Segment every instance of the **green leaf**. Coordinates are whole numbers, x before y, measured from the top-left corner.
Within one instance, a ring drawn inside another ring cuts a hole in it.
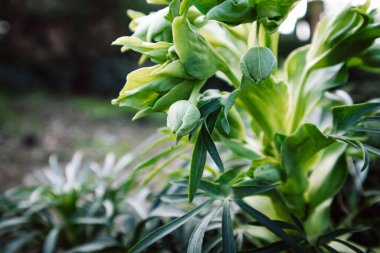
[[[234,196],[237,198],[243,198],[249,196],[251,196],[267,192],[279,186],[277,185],[265,185],[261,186],[257,185],[254,185],[250,186],[238,186],[232,187]]]
[[[141,240],[129,250],[129,253],[136,253],[141,252],[157,241],[164,237],[178,228],[194,217],[201,211],[206,207],[212,204],[213,200],[209,200],[198,206],[186,214],[157,229],[154,230]]]
[[[380,156],[380,150],[374,147],[364,144],[365,149],[374,154],[378,156]]]
[[[229,200],[225,200],[223,203],[222,225],[222,237],[223,239],[222,244],[223,252],[233,253],[236,252],[236,247],[235,240],[233,232],[233,227],[231,219],[230,210],[230,204]]]
[[[343,106],[333,107],[333,122],[334,130],[333,128],[334,133],[344,134],[365,116],[370,113],[380,109],[380,103],[363,103],[359,104]]]
[[[206,217],[205,216],[202,220],[194,230],[189,241],[188,247],[187,249],[187,253],[197,253],[202,252],[202,248],[203,240],[206,230],[210,222],[218,209],[217,208],[210,212]]]
[[[145,42],[138,38],[137,37],[125,36],[126,37],[121,37],[112,43],[112,45],[117,45],[122,46],[122,52],[124,52],[130,49],[134,50],[147,56],[154,62],[158,63],[162,63],[166,62],[167,58],[168,50],[172,45],[173,44],[161,41],[155,43]]]
[[[339,239],[334,239],[333,241],[337,242],[347,247],[352,250],[356,253],[363,253],[365,252],[360,249],[349,243]]]
[[[181,1],[179,0],[172,0],[169,5],[169,11],[166,17],[167,20],[173,21],[174,18],[180,15],[180,5]]]
[[[177,151],[183,147],[182,145],[177,145],[176,148],[170,147],[167,149],[157,154],[145,161],[139,164],[134,170],[137,172],[143,170],[143,169],[154,165],[163,158],[164,158],[172,154],[172,153]]]
[[[267,48],[263,47],[255,47],[250,49],[246,52],[242,58],[241,63],[241,70],[244,77],[253,83],[259,83],[269,77],[275,69],[277,65],[277,61],[271,50]]]
[[[199,187],[202,190],[207,194],[212,196],[214,198],[224,198],[228,197],[231,193],[229,187],[225,187],[222,185],[211,182],[205,180],[201,180]]]
[[[46,238],[44,242],[43,251],[43,253],[54,253],[57,243],[60,230],[60,228],[58,227],[54,227],[49,233]]]
[[[281,189],[285,192],[293,194],[302,194],[307,188],[308,182],[307,175],[315,163],[315,160],[317,153],[335,142],[334,138],[327,136],[320,132],[316,126],[312,124],[304,124],[292,135],[287,138],[283,143],[281,153],[283,166],[288,177],[287,180]]]
[[[208,102],[201,106],[199,109],[203,118],[205,118],[210,114],[221,108],[222,105],[220,99],[218,98],[213,98]]]
[[[193,5],[201,12],[204,14],[205,14],[212,8],[217,5],[218,5],[224,1],[225,0],[190,0]]]
[[[174,87],[164,95],[159,98],[155,103],[153,107],[153,110],[158,112],[163,111],[167,109],[175,102],[181,100],[186,100],[189,98],[194,87],[196,85],[194,81],[186,80],[181,83],[177,85]]]
[[[188,20],[185,15],[175,18],[173,22],[173,37],[176,50],[181,62],[186,70],[191,76],[200,80],[207,79],[215,74],[219,69],[227,67],[226,63],[217,52],[210,44],[197,30]]]
[[[238,89],[236,89],[228,96],[224,105],[224,117],[221,122],[223,128],[226,133],[229,134],[230,130],[230,127],[228,119],[228,112],[230,111],[234,104],[236,100],[240,90]]]
[[[362,167],[360,171],[364,171],[368,169],[369,168],[370,160],[369,154],[363,143],[355,139],[351,139],[347,137],[337,136],[333,136],[333,138],[335,138],[338,140],[342,141],[351,145],[356,148],[361,150],[362,153],[363,163]],[[359,176],[358,174],[357,176]]]
[[[327,245],[322,245],[320,246],[328,250],[328,252],[333,253],[340,253],[338,251],[326,244]]]
[[[189,184],[189,202],[193,202],[192,201],[196,192],[198,188],[203,175],[204,167],[206,162],[207,150],[204,144],[203,145],[202,137],[199,135],[195,144],[192,156],[190,171]]]
[[[334,231],[327,233],[318,237],[317,242],[317,244],[325,244],[341,236],[346,234],[350,234],[365,231],[369,229],[367,228],[353,228],[355,229],[349,228],[344,228],[342,229],[338,229]]]
[[[207,12],[206,18],[210,20],[214,20],[233,25],[237,25],[242,23],[253,22],[256,18],[256,14],[255,9],[248,4],[247,0],[226,0],[214,7]]]
[[[268,253],[281,252],[290,248],[291,246],[286,243],[282,241],[278,241],[280,242],[275,242],[267,246],[260,248],[257,249],[240,251],[242,253]]]
[[[101,251],[110,248],[119,246],[118,243],[112,240],[95,240],[95,241],[83,244],[67,251],[64,253],[73,253],[90,252]]]
[[[25,224],[29,222],[29,219],[26,217],[18,217],[20,218],[16,218],[6,219],[0,222],[0,230],[3,230],[9,227],[19,226]]]
[[[351,59],[348,63],[349,67],[357,67],[367,71],[379,74],[380,72],[380,45],[376,44],[374,44],[368,49],[359,55],[358,55]]]
[[[352,129],[349,131],[358,132],[364,132],[369,133],[380,134],[380,129],[365,128],[363,127],[357,127]]]
[[[277,220],[273,220],[273,222],[277,223],[277,224],[281,229],[285,229],[298,230],[298,228],[292,224],[289,223],[284,221]],[[260,223],[256,221],[257,222],[250,222],[249,225],[255,226],[266,227],[264,226]]]
[[[19,251],[22,247],[26,245],[36,236],[37,236],[37,232],[29,232],[31,233],[19,234],[16,240],[10,241],[7,243],[6,243],[4,248],[2,248],[2,253],[15,253]]]
[[[346,159],[342,154],[346,151],[346,144],[336,143],[327,148],[323,153],[321,160],[313,171],[309,177],[309,186],[306,193],[305,192],[305,197],[311,207],[313,208],[317,206],[326,200],[334,197],[344,184],[346,180],[348,173]]]
[[[231,139],[223,137],[220,133],[218,136],[227,147],[234,153],[239,157],[244,158],[251,160],[259,159],[261,157],[256,151],[252,150],[249,146],[242,142],[238,140]]]
[[[221,172],[224,172],[224,166],[222,161],[220,157],[214,142],[213,141],[210,134],[207,129],[206,127],[202,127],[200,133],[203,144],[206,148],[211,157],[214,161],[216,165],[217,165]]]
[[[297,252],[304,252],[303,250],[294,239],[285,233],[278,224],[273,221],[268,217],[263,214],[247,204],[244,201],[240,200],[236,200],[236,203],[246,212],[273,233],[279,237],[290,246]]]
[[[239,94],[238,101],[241,106],[247,110],[252,118],[252,124],[256,126],[267,135],[268,138],[273,139],[276,133],[281,133],[283,134],[287,132],[288,125],[287,116],[289,109],[289,95],[288,86],[283,82],[271,77],[255,85],[248,85],[244,87],[242,86]]]
[[[265,28],[271,32],[275,32],[286,18],[289,12],[294,7],[298,0],[284,0],[280,1],[276,0],[264,0],[266,1],[258,0],[247,0],[251,6],[255,6],[257,14],[257,17],[260,23],[264,25]]]

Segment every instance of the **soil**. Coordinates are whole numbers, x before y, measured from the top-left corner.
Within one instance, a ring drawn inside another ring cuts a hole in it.
[[[110,105],[111,98],[104,98],[61,96],[53,96],[43,93],[32,93],[23,95],[11,96],[4,94],[0,94],[0,192],[22,183],[24,178],[33,171],[47,166],[49,156],[56,154],[61,162],[65,163],[69,161],[72,155],[79,150],[83,152],[86,159],[102,161],[106,153],[112,152],[119,156],[129,151],[140,142],[155,132],[158,127],[164,124],[162,117],[153,118],[153,121],[140,120],[136,122],[131,121],[133,113],[123,108]]]

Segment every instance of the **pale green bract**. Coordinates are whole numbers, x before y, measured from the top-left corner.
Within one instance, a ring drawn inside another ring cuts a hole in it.
[[[199,111],[197,107],[186,100],[178,101],[171,105],[168,111],[167,122],[167,126],[170,130],[172,132],[176,134],[180,137],[184,136],[190,133],[198,124],[200,120],[201,116]]]

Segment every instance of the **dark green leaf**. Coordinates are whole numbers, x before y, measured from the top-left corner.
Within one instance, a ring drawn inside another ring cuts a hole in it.
[[[334,133],[344,133],[346,132],[359,121],[367,114],[375,111],[380,108],[380,103],[363,103],[359,104],[343,106],[333,107],[333,117]]]
[[[230,204],[229,200],[225,200],[223,203],[222,225],[222,236],[223,240],[222,242],[223,252],[228,253],[232,253],[236,252],[236,246],[233,231],[233,227],[231,219],[230,210]]]
[[[275,242],[267,246],[261,248],[250,250],[246,250],[240,252],[242,253],[268,253],[281,252],[290,248],[291,246],[284,242],[282,241],[278,241],[280,242]]]
[[[360,132],[364,132],[371,133],[380,134],[380,129],[375,129],[360,127],[361,128],[357,127],[352,129],[349,131]]]
[[[212,204],[213,200],[209,200],[198,206],[186,214],[155,230],[150,233],[145,237],[141,240],[129,250],[129,253],[136,253],[141,252],[160,239],[164,237],[178,228],[184,224],[195,216],[206,207]]]
[[[224,105],[224,117],[221,122],[224,130],[228,135],[230,131],[230,126],[228,120],[228,113],[229,111],[233,106],[236,100],[239,93],[239,89],[235,89],[228,97]]]
[[[304,252],[303,250],[294,239],[285,233],[278,224],[271,220],[271,219],[252,207],[245,203],[244,201],[240,200],[236,200],[236,203],[246,212],[273,233],[279,237],[285,242],[293,248],[297,252]]]
[[[276,220],[271,220],[274,222],[281,228],[283,229],[287,229],[298,230],[298,228],[294,225],[284,221]],[[264,227],[264,225],[256,221],[254,222],[250,222],[249,224],[253,226],[257,226]]]
[[[344,228],[342,229],[338,229],[336,230],[320,236],[317,240],[317,244],[321,244],[319,245],[325,244],[341,236],[346,234],[350,234],[364,231],[369,229],[367,228],[358,228],[352,229],[348,228]]]
[[[331,253],[340,253],[338,251],[328,245],[320,245],[325,248]]]
[[[202,117],[205,118],[210,114],[218,109],[222,106],[221,102],[219,98],[216,98],[212,99],[208,102],[200,107],[199,109]]]
[[[206,128],[204,127],[203,126],[200,133],[203,144],[206,148],[211,157],[214,161],[216,165],[217,165],[221,172],[224,172],[224,166],[222,161],[220,157],[217,149],[212,139],[210,134]]]
[[[207,150],[204,144],[203,143],[201,135],[199,135],[195,144],[192,156],[190,171],[189,184],[189,202],[192,202],[193,198],[196,193],[203,175],[204,167],[206,162]]]
[[[216,20],[225,23],[235,25],[242,23],[251,22],[256,19],[256,14],[255,9],[248,4],[247,0],[226,0],[208,11],[206,18],[212,20]]]
[[[264,186],[238,186],[232,187],[234,196],[237,198],[243,198],[249,196],[257,195],[271,190],[279,186],[277,185],[268,185]]]
[[[201,181],[199,187],[201,189],[208,194],[214,197],[215,198],[222,197],[226,197],[230,195],[230,192],[228,187],[225,187],[219,184],[216,184],[208,181],[202,180]]]
[[[363,253],[365,252],[360,249],[349,243],[339,239],[334,239],[333,241],[337,242],[344,245],[345,246],[349,248],[355,252],[356,253]]]
[[[205,14],[212,8],[217,5],[218,5],[224,1],[225,0],[190,0],[193,5],[201,12],[204,14]]]
[[[324,135],[314,124],[304,124],[292,135],[287,138],[283,143],[281,152],[283,161],[283,166],[288,177],[288,179],[281,189],[288,193],[301,194],[307,189],[308,182],[307,175],[314,163],[313,159],[317,153],[335,142],[334,138]]]

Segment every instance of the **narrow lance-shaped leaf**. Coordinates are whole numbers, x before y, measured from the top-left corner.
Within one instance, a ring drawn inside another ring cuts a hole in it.
[[[197,190],[199,186],[201,179],[203,175],[204,168],[206,161],[207,154],[207,150],[204,144],[203,143],[201,135],[199,135],[197,139],[194,147],[190,169],[189,186],[189,202],[193,202],[192,201]]]
[[[133,248],[129,250],[129,253],[136,253],[141,252],[160,239],[164,237],[178,228],[194,217],[206,207],[212,204],[213,200],[209,200],[198,206],[186,214],[155,230],[149,234],[136,244]]]
[[[226,100],[224,107],[224,117],[221,122],[224,130],[227,134],[230,132],[230,126],[228,120],[228,113],[229,111],[233,106],[236,100],[239,93],[239,89],[237,89],[231,93]]]
[[[232,187],[234,196],[238,198],[242,198],[259,194],[270,191],[270,190],[274,189],[279,185],[260,185],[262,186],[257,185],[254,185],[250,186],[240,186]]]
[[[207,129],[208,128],[202,127],[200,134],[202,139],[203,143],[211,157],[214,161],[222,173],[223,171],[224,173],[224,166],[222,161],[220,157],[214,142],[213,141],[210,134]]]
[[[363,228],[350,228],[338,229],[334,231],[328,233],[321,236],[317,239],[317,243],[320,244],[324,244],[329,242],[343,235],[348,234],[360,232],[361,232],[369,229],[367,228]]]
[[[236,252],[236,246],[233,231],[233,227],[230,212],[230,204],[229,200],[225,200],[223,203],[222,225],[222,237],[223,239],[222,244],[223,252],[226,253],[232,253]]]
[[[194,230],[189,241],[188,247],[187,249],[187,253],[197,253],[202,252],[202,248],[203,240],[206,230],[210,222],[218,209],[219,208],[216,208],[204,218],[201,222]]]
[[[352,250],[356,253],[363,253],[365,252],[360,249],[349,243],[339,239],[334,239],[333,241],[337,242],[344,245],[345,246]]]
[[[242,253],[266,253],[281,252],[290,248],[291,246],[286,243],[282,241],[278,242],[276,242],[264,247],[256,249],[250,250],[246,250],[240,252]]]
[[[54,253],[55,251],[55,246],[56,248],[59,232],[59,227],[56,227],[51,230],[50,231],[48,235],[45,240],[44,244],[43,253]]]
[[[294,239],[287,234],[274,222],[268,217],[263,214],[247,204],[244,201],[240,200],[236,200],[236,203],[246,212],[273,233],[282,239],[289,245],[297,252],[304,252],[303,250]]]

